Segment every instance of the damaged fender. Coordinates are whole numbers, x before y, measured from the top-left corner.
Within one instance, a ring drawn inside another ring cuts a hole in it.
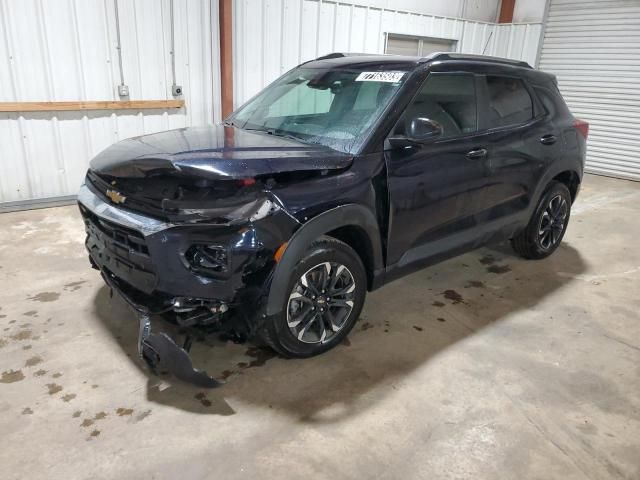
[[[363,258],[363,262],[373,268],[373,277],[370,281],[370,290],[381,283],[384,269],[383,262],[381,239],[378,223],[372,211],[360,205],[354,204],[346,204],[327,211],[315,217],[304,224],[294,233],[274,271],[269,291],[266,312],[266,316],[272,316],[280,313],[287,298],[290,273],[312,243],[324,234],[341,227],[347,226],[361,228],[366,234],[366,245],[362,245],[364,251],[368,252],[368,258]]]

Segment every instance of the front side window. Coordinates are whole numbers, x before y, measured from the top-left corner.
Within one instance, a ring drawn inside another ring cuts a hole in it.
[[[395,133],[401,135],[405,134],[408,126],[413,119],[417,117],[427,118],[440,124],[443,130],[442,138],[448,138],[465,135],[477,131],[477,107],[474,76],[470,74],[440,74],[434,73],[429,75],[420,89],[406,110],[396,128]]]
[[[515,78],[495,76],[486,76],[489,107],[489,112],[488,124],[490,128],[521,124],[533,119],[533,106],[532,99],[522,80]]]
[[[276,81],[238,110],[229,119],[238,128],[294,138],[306,143],[321,144],[345,153],[356,153],[366,138],[367,134],[378,121],[382,113],[410,74],[404,71],[363,71],[346,69],[301,67],[293,70]]]

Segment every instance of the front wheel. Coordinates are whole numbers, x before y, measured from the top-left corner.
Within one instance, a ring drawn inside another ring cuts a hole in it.
[[[329,237],[324,237],[313,244],[291,273],[287,297],[281,314],[270,319],[264,327],[262,334],[263,339],[278,352],[287,357],[308,357],[327,351],[342,341],[353,327],[363,307],[367,285],[366,274],[363,264],[356,252],[343,242]]]
[[[526,228],[511,240],[514,250],[523,257],[529,259],[542,259],[552,254],[559,246],[564,236],[569,222],[571,205],[571,196],[569,191],[563,183],[553,181],[547,188]]]

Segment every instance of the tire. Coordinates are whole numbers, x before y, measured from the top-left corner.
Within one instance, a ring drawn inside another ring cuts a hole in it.
[[[302,260],[298,263],[291,273],[287,290],[289,294],[284,301],[280,314],[267,319],[259,334],[266,344],[285,357],[305,358],[317,355],[331,349],[345,338],[354,326],[361,312],[365,300],[367,285],[367,278],[364,266],[358,254],[346,244],[330,237],[322,237],[310,246]],[[323,295],[322,284],[325,288]]]
[[[572,199],[569,191],[563,183],[552,181],[541,198],[526,228],[511,239],[512,248],[521,256],[527,259],[543,259],[552,254],[559,246],[564,236],[569,222]]]

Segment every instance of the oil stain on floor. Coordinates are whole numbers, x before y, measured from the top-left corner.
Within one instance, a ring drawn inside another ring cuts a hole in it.
[[[486,268],[486,270],[491,273],[498,274],[503,274],[511,271],[511,269],[509,265],[492,265]]]
[[[31,367],[39,364],[43,362],[43,359],[39,356],[34,356],[26,360],[25,365],[25,367]]]
[[[60,297],[60,293],[56,292],[42,292],[30,297],[28,297],[29,300],[41,302],[49,302],[56,301]]]
[[[445,298],[449,300],[454,304],[464,303],[464,299],[463,298],[459,293],[454,290],[450,289],[446,290],[442,293],[442,294]]]
[[[24,379],[24,375],[21,370],[13,371],[15,370],[9,370],[3,372],[0,378],[0,383],[12,383],[20,381]]]
[[[83,284],[87,283],[86,279],[83,281],[78,281],[69,283],[64,285],[64,289],[65,291],[69,291],[71,292],[79,290]]]
[[[202,405],[206,407],[211,407],[212,403],[211,401],[206,398],[206,394],[203,392],[199,392],[201,393],[197,393],[194,397],[197,401],[198,399]]]
[[[48,393],[49,395],[53,395],[63,390],[63,387],[55,383],[50,383],[46,385],[48,389]]]

